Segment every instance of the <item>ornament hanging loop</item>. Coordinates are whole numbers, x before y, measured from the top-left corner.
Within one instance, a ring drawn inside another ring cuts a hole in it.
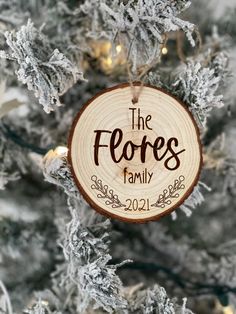
[[[137,103],[138,103],[138,99],[135,95],[132,99],[133,106],[134,105]]]
[[[123,52],[124,56],[126,59],[127,60],[126,65],[129,81],[132,93],[132,100],[131,100],[133,105],[137,104],[139,102],[139,98],[143,88],[144,83],[142,79],[143,74],[144,74],[142,70],[142,73],[140,75],[136,75],[137,79],[133,80],[133,76],[131,72],[131,64],[130,66],[128,59],[129,61],[130,50],[131,46],[130,45],[128,52],[125,48],[125,45],[122,44],[121,35],[120,33],[116,34],[118,35],[119,45],[123,46]],[[134,82],[138,89],[137,91],[135,87],[134,84]],[[146,74],[146,69],[145,72]],[[131,44],[132,46],[132,43]]]
[[[132,78],[132,74],[131,72],[130,65],[127,61],[126,66],[127,64],[127,71],[129,79],[129,83],[131,87],[132,93],[132,101],[133,105],[137,104],[139,102],[139,98],[141,94],[144,84],[144,78],[147,74],[155,65],[159,63],[161,58],[161,53],[158,57],[149,64],[145,65],[142,70],[137,76],[137,80],[134,81]],[[164,34],[163,37],[163,41],[160,47],[160,52],[164,46],[165,48],[168,39],[167,34]],[[129,59],[129,52],[127,55],[127,60]],[[137,91],[134,85],[136,85],[138,90]],[[119,38],[120,40],[120,35]]]
[[[138,81],[134,81],[132,80],[132,76],[130,68],[130,66],[127,62],[127,70],[129,79],[129,83],[131,88],[132,96],[132,100],[131,100],[133,105],[137,104],[139,100],[140,95],[142,90],[143,84],[143,82]],[[139,88],[136,88],[137,87]]]

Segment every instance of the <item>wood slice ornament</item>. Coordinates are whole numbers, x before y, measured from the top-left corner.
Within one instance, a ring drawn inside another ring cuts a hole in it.
[[[202,162],[202,154],[198,128],[191,114],[183,103],[162,90],[148,85],[143,86],[137,103],[132,104],[133,90],[129,83],[119,85],[101,92],[84,105],[74,121],[69,138],[69,161],[76,184],[86,201],[97,211],[107,216],[128,222],[144,222],[157,219],[169,213],[178,207],[191,193],[198,180]],[[141,88],[140,83],[135,83],[133,88],[137,89]]]

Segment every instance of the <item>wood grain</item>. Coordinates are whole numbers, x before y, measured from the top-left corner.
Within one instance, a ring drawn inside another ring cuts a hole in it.
[[[198,180],[201,168],[202,160],[201,146],[198,129],[192,116],[184,104],[164,91],[154,87],[146,85],[142,88],[138,103],[132,104],[132,89],[128,83],[116,86],[101,92],[86,103],[76,117],[72,126],[69,138],[69,161],[75,181],[81,193],[87,202],[95,209],[106,216],[129,222],[144,222],[155,220],[171,212],[182,203],[189,196]],[[135,83],[135,88],[140,88],[140,83]]]

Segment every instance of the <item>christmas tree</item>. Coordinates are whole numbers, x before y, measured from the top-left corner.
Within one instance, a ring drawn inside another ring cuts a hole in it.
[[[236,188],[236,123],[236,110],[233,86],[233,53],[236,41],[236,6],[221,13],[219,19],[214,16],[214,8],[203,1],[171,0],[58,0],[0,0],[0,196],[0,313],[60,314],[85,313],[143,313],[147,314],[236,313],[236,240],[234,215]],[[105,88],[127,81],[140,81],[163,89],[182,101],[194,116],[200,130],[204,162],[200,180],[191,194],[179,208],[159,221],[142,224],[129,224],[113,219],[107,219],[92,209],[81,196],[72,176],[68,161],[67,139],[73,120],[86,101]]]

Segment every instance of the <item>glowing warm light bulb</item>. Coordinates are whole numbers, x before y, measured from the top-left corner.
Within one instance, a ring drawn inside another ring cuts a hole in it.
[[[68,152],[68,148],[63,146],[58,146],[55,150],[56,154],[61,155],[66,154]]]
[[[48,301],[42,300],[41,303],[43,306],[48,306],[49,304],[49,302]]]
[[[228,306],[223,308],[223,313],[226,314],[234,314],[234,312],[231,306]]]
[[[117,45],[116,48],[116,52],[119,53],[121,52],[122,48],[122,46],[121,45]]]
[[[168,51],[167,47],[163,47],[162,50],[162,54],[165,55],[169,52]]]
[[[106,61],[107,65],[110,66],[112,65],[112,58],[110,57],[108,57]]]
[[[102,46],[102,47],[101,51],[103,55],[105,55],[109,54],[110,50],[111,50],[112,44],[109,42],[105,42]]]

